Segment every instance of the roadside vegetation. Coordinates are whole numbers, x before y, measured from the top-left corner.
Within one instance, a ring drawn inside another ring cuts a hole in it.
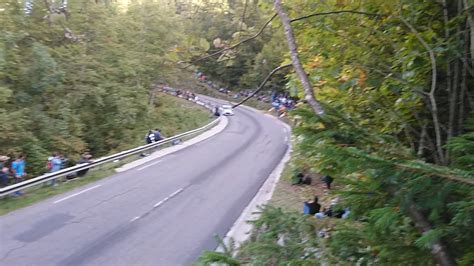
[[[191,106],[168,96],[154,95],[150,92],[154,85],[165,80],[176,81],[176,66],[170,66],[169,51],[182,40],[179,34],[171,36],[167,32],[171,25],[179,31],[176,15],[164,18],[160,14],[169,12],[169,7],[152,3],[148,6],[132,5],[125,11],[118,6],[86,1],[75,1],[62,8],[59,2],[45,1],[41,3],[29,1],[26,9],[21,1],[12,0],[2,3],[0,38],[0,154],[13,158],[23,152],[27,157],[26,171],[29,177],[44,173],[47,159],[54,151],[62,154],[75,161],[87,149],[95,158],[141,144],[148,129],[159,128],[168,136],[203,124],[207,119],[205,110],[198,107]]]
[[[248,77],[258,72],[260,82],[272,70],[279,70],[269,80],[274,84],[284,83],[284,92],[304,100],[291,114],[295,149],[293,156],[302,159],[293,162],[296,169],[306,168],[317,177],[324,175],[334,176],[337,186],[331,193],[321,194],[317,187],[288,187],[283,179],[271,205],[264,208],[260,219],[255,222],[253,237],[235,253],[230,246],[225,253],[207,252],[201,258],[201,263],[224,262],[228,264],[273,265],[364,264],[407,264],[471,265],[474,261],[472,230],[474,198],[473,101],[472,95],[474,56],[473,24],[474,14],[472,1],[294,1],[282,3],[277,0],[252,5],[252,1],[235,8],[234,12],[245,17],[245,24],[252,20],[252,14],[266,14],[255,28],[249,27],[245,38],[240,30],[227,40],[229,45],[192,60],[212,78],[223,77],[235,70],[235,65],[241,64],[243,74],[233,76],[234,86],[239,87],[249,81]],[[328,200],[336,200],[340,208],[350,208],[349,219],[320,219],[302,215],[303,203],[316,195],[321,196],[325,205]],[[285,187],[293,193],[281,194]],[[272,66],[262,67],[269,61]],[[289,61],[292,68],[284,67]]]
[[[124,8],[109,1],[77,0],[62,6],[55,1],[26,1],[26,6],[15,0],[7,0],[0,17],[0,152],[7,154],[27,153],[29,174],[44,172],[45,159],[53,150],[75,157],[88,148],[96,157],[119,149],[131,143],[139,143],[144,130],[155,121],[165,134],[171,134],[185,122],[175,111],[165,110],[167,102],[153,96],[154,88],[166,85],[182,90],[198,89],[194,82],[181,79],[199,72],[218,85],[235,92],[250,88],[268,96],[274,93],[285,95],[299,102],[289,115],[293,128],[295,152],[290,171],[304,169],[314,175],[316,185],[322,175],[334,176],[335,187],[330,193],[319,190],[317,186],[290,187],[288,198],[277,192],[272,206],[265,207],[252,238],[238,252],[206,253],[201,259],[202,263],[274,265],[363,264],[470,265],[474,264],[474,135],[474,34],[474,2],[470,0],[406,1],[361,0],[293,1],[269,0],[155,1],[135,2]],[[316,219],[298,212],[303,205],[288,204],[319,193],[324,201],[337,199],[339,206],[351,209],[348,219]],[[319,233],[329,228],[330,234]]]
[[[125,143],[119,147],[116,151],[111,151],[111,153],[120,151],[144,145],[144,138],[145,134],[149,129],[160,128],[163,136],[168,137],[176,135],[202,126],[212,121],[213,118],[209,110],[189,101],[161,93],[155,95],[155,106],[153,110],[157,115],[152,117],[150,120],[152,127],[144,127],[135,129],[136,137],[129,143]],[[0,215],[25,207],[40,201],[99,180],[112,175],[115,173],[114,169],[135,160],[140,159],[139,155],[133,155],[116,162],[111,162],[90,170],[88,174],[83,177],[69,180],[65,177],[60,179],[57,186],[44,185],[30,188],[23,191],[24,195],[15,197],[10,196],[0,199]]]

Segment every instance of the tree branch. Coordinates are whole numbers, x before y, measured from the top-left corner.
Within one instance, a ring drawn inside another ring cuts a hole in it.
[[[422,45],[428,52],[431,63],[432,74],[431,87],[429,94],[429,98],[431,106],[431,111],[433,119],[434,127],[435,127],[436,143],[437,152],[441,163],[444,164],[446,163],[442,147],[442,142],[441,135],[440,124],[438,116],[438,112],[437,103],[434,95],[436,90],[437,74],[436,60],[434,52],[431,48],[421,36],[417,30],[406,20],[400,16],[399,18],[410,30],[415,36]]]
[[[319,102],[316,100],[312,86],[310,82],[306,73],[303,68],[299,58],[298,51],[292,28],[290,24],[290,19],[284,11],[281,4],[281,0],[275,0],[274,5],[275,9],[276,9],[284,28],[287,41],[293,66],[295,70],[298,75],[304,91],[305,99],[312,109],[315,114],[319,116],[324,115],[324,110]]]
[[[456,261],[454,260],[448,252],[448,248],[441,240],[437,240],[431,247],[431,251],[438,265],[447,266],[452,266],[457,265]],[[423,234],[427,233],[428,231],[432,230],[432,227],[428,220],[417,207],[415,203],[412,200],[409,204],[407,212],[412,221],[415,223],[415,227]]]
[[[292,64],[287,64],[278,67],[272,70],[266,77],[263,81],[257,88],[254,92],[240,102],[232,106],[235,108],[244,103],[249,99],[251,98],[262,89],[267,82],[273,74],[282,69],[292,66]]]
[[[360,14],[368,16],[374,16],[378,17],[387,16],[383,14],[371,13],[353,10],[340,10],[338,11],[325,12],[315,13],[311,14],[293,19],[290,20],[290,22],[295,22],[300,20],[307,19],[312,17],[319,16],[328,15],[345,13]]]
[[[254,39],[259,36],[268,25],[278,14],[274,14],[260,29],[256,34],[233,45],[215,52],[209,55],[190,61],[190,65],[186,66],[187,67],[191,66],[191,64],[198,62],[217,55],[221,54],[226,51],[231,50],[242,44]],[[361,14],[369,16],[386,16],[382,14],[364,12],[353,10],[338,10],[340,11],[325,12],[312,14],[290,20],[290,23],[296,21],[305,19],[316,16],[336,14],[344,13],[348,13]]]
[[[425,169],[421,168],[422,165],[418,166],[413,166],[406,163],[393,163],[393,165],[397,168],[401,170],[408,171],[414,173],[420,173],[429,176],[433,176],[438,177],[449,180],[449,181],[461,183],[469,185],[474,185],[474,179],[468,178],[466,178],[454,173],[447,173],[446,171],[442,172],[442,170],[438,169]]]
[[[226,51],[231,50],[242,44],[254,39],[260,35],[261,35],[263,31],[268,25],[277,15],[278,14],[274,14],[269,20],[267,20],[265,24],[260,28],[259,32],[258,32],[254,35],[235,44],[229,47],[225,48],[206,56],[199,58],[195,60],[190,61],[191,64],[194,63],[201,61],[206,59],[220,54]]]

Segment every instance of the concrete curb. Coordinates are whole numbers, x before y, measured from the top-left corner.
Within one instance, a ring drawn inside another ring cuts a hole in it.
[[[259,208],[258,207],[268,202],[272,196],[286,164],[289,160],[292,149],[291,142],[288,142],[288,147],[283,157],[256,194],[249,204],[242,213],[225,236],[223,240],[224,245],[228,245],[233,242],[237,250],[243,242],[249,239],[253,225],[247,222],[255,220],[260,216]],[[285,126],[290,134],[292,129],[285,123],[275,118]],[[215,250],[221,252],[225,249],[220,245]]]
[[[146,157],[139,159],[115,169],[116,172],[123,172],[139,166],[154,160],[165,156],[186,148],[197,143],[207,139],[219,133],[224,130],[228,123],[228,118],[224,116],[221,116],[219,123],[215,126],[201,134],[189,140],[183,142],[179,144],[159,150]]]

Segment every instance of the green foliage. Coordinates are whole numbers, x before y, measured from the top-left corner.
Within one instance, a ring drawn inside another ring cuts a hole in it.
[[[263,4],[258,1],[236,1],[231,5],[227,5],[223,2],[214,4],[200,5],[187,4],[188,11],[187,16],[191,19],[191,23],[185,23],[185,27],[188,38],[187,45],[180,48],[181,54],[192,61],[239,43],[257,33],[269,17],[262,8]],[[285,51],[285,46],[280,45],[284,42],[281,32],[268,27],[259,37],[233,50],[229,50],[221,54],[196,63],[196,67],[213,81],[232,90],[251,89],[256,88],[264,77],[273,69],[279,65],[281,58]],[[278,72],[267,84],[265,89],[281,91],[284,84],[284,75]]]
[[[324,259],[336,257],[338,262],[351,261],[361,264],[433,264],[432,250],[441,242],[446,248],[447,255],[466,265],[472,262],[473,230],[470,226],[474,212],[472,206],[473,155],[472,114],[472,100],[466,92],[474,83],[473,77],[468,74],[472,60],[467,33],[474,31],[463,10],[473,4],[466,1],[448,1],[446,6],[427,1],[391,1],[371,0],[362,2],[339,0],[325,1],[289,1],[284,6],[291,19],[311,14],[343,10],[357,10],[369,13],[361,14],[352,12],[312,16],[292,23],[298,45],[298,55],[312,83],[316,97],[324,105],[325,115],[317,117],[307,107],[300,107],[291,114],[296,122],[295,132],[296,145],[307,165],[319,173],[335,176],[342,189],[336,192],[343,206],[350,206],[353,220],[345,224],[336,224],[333,235],[326,245],[320,247],[324,252]],[[301,250],[292,250],[293,244],[283,247],[276,243],[282,234],[289,234],[287,224],[299,224],[291,214],[267,209],[256,223],[256,234],[250,242],[242,247],[239,257],[243,263],[268,264],[290,264],[301,258]],[[276,51],[277,58],[270,57],[277,65],[288,60],[284,51],[285,43],[281,33],[269,31],[259,39],[268,41],[263,44],[253,42],[254,60],[246,61],[265,74],[263,60],[272,51]],[[293,95],[305,96],[296,74],[289,72],[285,88]],[[213,69],[210,62],[201,62],[200,68],[218,77],[231,70],[230,65]],[[236,71],[232,75],[242,75],[237,86],[250,84],[259,77],[257,73],[244,73]],[[293,232],[295,246],[304,246],[306,239],[300,235],[307,229],[296,226]],[[239,55],[228,53],[228,60],[233,60],[233,64],[246,57],[250,47],[239,47]]]
[[[453,163],[458,167],[467,171],[474,173],[474,116],[472,116],[467,122],[466,130],[469,131],[465,133],[451,139],[450,140],[447,145],[448,149],[452,152],[453,158]]]
[[[358,10],[372,14],[343,13],[313,16],[292,23],[298,45],[298,55],[312,83],[316,97],[324,105],[325,115],[317,117],[307,107],[300,107],[291,114],[297,123],[294,132],[297,146],[306,164],[319,173],[332,175],[343,188],[335,193],[339,196],[342,206],[349,206],[353,220],[345,224],[336,224],[333,235],[326,245],[315,245],[324,251],[324,259],[337,258],[336,262],[352,261],[361,264],[433,264],[432,249],[441,242],[447,247],[446,253],[460,263],[468,264],[472,261],[473,231],[468,225],[472,220],[473,142],[472,128],[466,122],[472,109],[472,101],[465,92],[474,84],[474,78],[468,74],[472,60],[467,32],[474,31],[462,10],[463,6],[473,4],[459,1],[448,1],[445,7],[429,1],[356,1],[332,0],[328,1],[289,1],[284,6],[291,19],[312,13],[346,10]],[[290,242],[300,247],[306,244],[304,227],[295,226],[295,231],[286,228],[288,224],[300,224],[293,215],[268,209],[256,223],[256,234],[250,242],[242,247],[239,257],[243,263],[268,264],[290,264],[302,258],[301,249],[294,249],[292,244],[283,247],[277,243],[282,234],[294,236]],[[217,60],[218,66],[212,61],[200,62],[199,67],[214,76],[225,77],[234,86],[250,85],[266,71],[263,59],[271,58],[270,62],[277,65],[288,60],[282,32],[270,29],[250,47],[239,47],[239,54],[229,53]],[[288,92],[301,98],[305,96],[296,74],[288,73],[285,87]],[[253,72],[233,71],[234,65],[255,67]],[[252,53],[255,59],[239,62]],[[222,65],[224,58],[232,60],[232,64]],[[230,40],[237,43],[239,34]],[[233,78],[227,78],[225,73],[232,73]],[[241,76],[238,84],[233,76]],[[277,58],[269,56],[273,50]]]
[[[217,263],[232,266],[236,266],[241,265],[239,261],[225,254],[219,252],[215,252],[205,251],[202,256],[201,254],[200,261],[195,265],[212,265],[213,263]]]
[[[82,0],[68,3],[68,17],[61,14],[50,14],[47,9],[34,5],[31,15],[25,15],[19,1],[7,1],[2,10],[0,36],[0,153],[12,156],[22,152],[27,154],[27,172],[34,176],[43,172],[46,158],[54,151],[63,153],[72,159],[77,159],[84,150],[90,150],[96,157],[115,151],[142,144],[144,132],[152,127],[160,127],[168,136],[190,127],[200,125],[207,120],[207,113],[197,109],[190,110],[191,118],[186,118],[187,112],[176,112],[182,105],[166,97],[160,97],[165,103],[161,106],[150,105],[150,90],[159,82],[164,83],[173,75],[176,65],[170,64],[167,53],[175,48],[182,38],[181,17],[175,15],[174,7],[157,2],[135,3],[122,10],[114,4]],[[170,33],[171,28],[176,31]]]
[[[304,216],[295,212],[285,212],[279,208],[269,206],[265,206],[261,211],[261,215],[259,219],[253,222],[254,228],[254,232],[251,237],[252,241],[242,246],[239,250],[237,256],[238,260],[231,259],[232,265],[248,264],[253,265],[318,265],[332,261],[328,257],[324,257],[324,250],[320,248],[326,240],[317,236],[317,232],[325,226],[323,223],[317,224],[313,218],[309,216]],[[206,261],[210,262],[227,263],[232,253],[223,253],[209,252],[200,257],[200,262]]]
[[[228,265],[231,266],[236,266],[241,265],[239,261],[233,258],[233,254],[235,250],[235,242],[231,239],[227,245],[222,238],[216,235],[215,238],[219,244],[219,248],[221,248],[223,252],[213,251],[206,251],[200,256],[196,265],[211,265],[215,263]]]

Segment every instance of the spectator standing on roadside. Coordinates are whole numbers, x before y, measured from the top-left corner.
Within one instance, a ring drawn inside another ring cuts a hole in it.
[[[214,112],[214,116],[220,116],[219,108],[220,107],[216,106],[214,108],[213,114]]]
[[[63,162],[60,155],[59,154],[55,152],[52,157],[51,161],[51,166],[50,173],[56,172],[60,170],[62,168]],[[50,183],[50,185],[55,186],[57,186],[56,181],[56,179],[52,179]]]
[[[49,157],[48,157],[46,165],[47,172],[51,172],[52,166],[52,161],[54,157],[54,155],[53,155]]]
[[[16,184],[22,181],[26,175],[25,169],[26,165],[25,156],[26,155],[20,154],[15,161],[12,162],[11,168],[13,172]],[[21,195],[24,194],[20,191],[18,191],[14,193],[17,195]]]
[[[9,180],[9,169],[6,165],[7,162],[10,158],[7,156],[2,156],[4,155],[0,156],[0,176],[1,186],[3,187],[8,186]]]

